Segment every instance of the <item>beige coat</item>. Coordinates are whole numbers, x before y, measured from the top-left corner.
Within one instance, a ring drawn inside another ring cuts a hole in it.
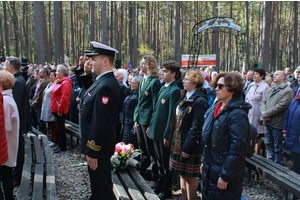
[[[50,82],[45,89],[43,93],[43,101],[42,106],[40,119],[46,122],[56,121],[55,120],[54,115],[50,112],[51,108],[51,100],[52,90],[54,86],[56,83],[54,82]]]
[[[7,89],[9,90],[2,91],[3,97],[4,114],[5,118],[5,125],[7,142],[8,150],[8,160],[3,165],[10,167],[15,167],[16,165],[17,154],[18,150],[19,134],[19,115],[17,106],[12,96],[12,89]]]
[[[245,99],[245,101],[249,103],[252,107],[249,111],[248,115],[249,119],[249,121],[253,126],[257,128],[258,133],[260,134],[264,133],[264,127],[266,127],[262,124],[260,124],[260,121],[262,121],[262,118],[260,114],[260,103],[261,101],[268,91],[270,87],[269,86],[263,79],[261,82],[257,84],[254,82],[249,85],[249,89]]]
[[[292,90],[287,83],[283,83],[275,92],[275,87],[271,87],[263,99],[260,104],[260,107],[261,111],[265,111],[265,113],[266,117],[270,117],[270,120],[265,120],[265,125],[268,125],[274,128],[282,130],[284,118],[287,110],[290,104],[293,99],[293,92]]]

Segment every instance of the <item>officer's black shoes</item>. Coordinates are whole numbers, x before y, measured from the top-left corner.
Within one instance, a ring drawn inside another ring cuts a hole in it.
[[[59,147],[53,151],[55,152],[53,153],[59,153],[67,150],[68,149],[63,149]]]

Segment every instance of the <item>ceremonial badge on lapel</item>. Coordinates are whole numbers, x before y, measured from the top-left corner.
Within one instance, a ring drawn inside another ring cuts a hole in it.
[[[161,101],[163,105],[165,103],[165,99],[163,99]]]
[[[145,94],[147,97],[149,94],[149,92],[146,91]]]
[[[188,113],[190,113],[192,111],[192,107],[189,107],[188,109]]]
[[[110,97],[102,96],[102,103],[104,104],[108,104],[109,98]]]

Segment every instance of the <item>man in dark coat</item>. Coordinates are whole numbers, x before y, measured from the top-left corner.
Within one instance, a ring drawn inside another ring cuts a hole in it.
[[[13,173],[14,182],[14,186],[15,186],[19,185],[21,180],[24,160],[24,139],[22,135],[27,132],[27,126],[26,128],[27,118],[27,109],[29,106],[28,94],[25,80],[20,70],[21,65],[20,60],[16,57],[11,56],[6,62],[5,65],[4,70],[8,71],[14,75],[15,79],[15,83],[12,89],[13,97],[17,105],[19,113],[20,124],[19,139],[19,145],[17,159],[17,165],[14,169],[14,175]]]
[[[34,67],[30,66],[28,69],[28,76],[29,76],[27,81],[26,83],[27,91],[29,92],[31,87],[35,84],[36,80],[35,82],[34,75]]]
[[[97,76],[93,84],[86,90],[81,99],[80,108],[81,133],[82,135],[81,144],[88,163],[88,170],[90,178],[92,194],[90,199],[114,199],[113,190],[113,186],[111,178],[111,170],[110,157],[113,155],[115,147],[115,134],[114,134],[116,122],[119,96],[120,96],[119,85],[114,76],[113,69],[113,64],[114,56],[118,51],[105,45],[95,42],[91,42],[93,49],[91,53],[85,54],[90,58],[85,62],[86,67],[91,67],[93,74],[94,72]]]
[[[121,120],[122,111],[124,102],[126,96],[125,94],[125,90],[128,88],[124,85],[123,81],[124,77],[124,73],[121,71],[115,71],[114,73],[115,77],[117,80],[119,84],[120,92],[120,96],[118,110],[118,114],[119,114],[117,122],[116,133],[116,143],[120,142],[121,140],[120,134],[122,125]]]
[[[48,70],[45,68],[43,68],[39,70],[40,81],[38,82],[36,87],[35,92],[33,99],[32,106],[35,110],[36,115],[39,128],[39,129],[42,133],[47,134],[46,125],[46,123],[42,120],[40,120],[42,104],[43,100],[43,93],[47,86],[50,82],[50,80],[48,76]]]

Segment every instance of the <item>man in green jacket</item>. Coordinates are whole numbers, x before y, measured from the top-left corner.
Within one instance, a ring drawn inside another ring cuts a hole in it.
[[[147,171],[148,166],[153,162],[151,174],[151,181],[148,185],[152,188],[156,186],[158,177],[157,166],[155,160],[153,141],[147,137],[146,132],[149,125],[154,105],[155,105],[155,100],[159,91],[161,87],[160,81],[157,76],[158,72],[157,62],[154,56],[150,55],[146,55],[142,57],[141,66],[140,64],[141,69],[145,76],[140,80],[139,94],[138,103],[135,109],[134,115],[135,127],[137,133],[137,137],[139,145],[139,147],[143,152],[141,162],[141,175],[145,176]]]
[[[158,185],[155,189],[155,191],[160,199],[172,198],[172,192],[171,188],[172,184],[172,174],[169,169],[170,145],[171,141],[169,141],[170,131],[170,127],[171,121],[173,116],[176,103],[180,100],[181,94],[180,89],[175,82],[175,78],[178,74],[180,69],[180,65],[175,61],[167,61],[162,64],[163,70],[163,78],[165,85],[161,89],[159,93],[154,106],[149,128],[147,131],[149,138],[154,140],[153,141],[156,159],[158,163],[159,176]]]

